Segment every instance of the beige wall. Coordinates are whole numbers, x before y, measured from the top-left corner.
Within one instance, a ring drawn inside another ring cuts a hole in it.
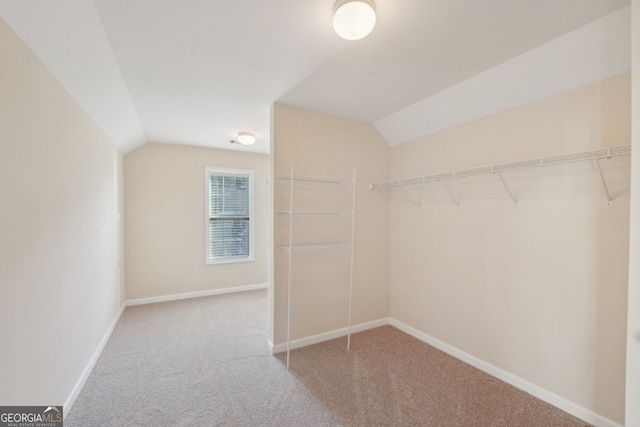
[[[414,198],[423,200],[421,209],[410,204],[402,191],[392,190],[390,201],[390,311],[391,317],[615,421],[622,422],[624,414],[626,311],[629,227],[629,162],[613,159],[603,164],[615,205],[608,209],[593,164],[559,166],[553,169],[508,173],[505,177],[520,201],[516,210],[496,176],[449,181],[450,189],[462,202],[458,210],[442,186],[434,182],[412,189]],[[630,77],[626,74],[471,122],[391,149],[391,177],[395,179],[463,169],[630,143]]]
[[[0,211],[0,284],[2,291],[0,302],[0,379],[0,401],[4,405],[61,405],[65,403],[119,310],[122,301],[117,276],[117,212],[122,206],[120,196],[122,158],[108,139],[9,27],[0,19],[0,169],[0,192],[3,202]]]
[[[269,167],[269,156],[234,151],[165,144],[147,144],[125,156],[126,234],[127,294],[129,299],[153,297],[267,283],[267,179]],[[205,265],[205,170],[206,166],[254,170],[254,190],[255,261],[215,265]]]
[[[292,161],[297,174],[346,177],[351,177],[355,168],[357,175],[355,252],[353,302],[353,325],[388,317],[388,252],[389,226],[388,199],[386,195],[368,191],[368,183],[388,179],[389,148],[371,125],[276,104],[273,111],[273,146],[274,176],[288,175]],[[292,340],[346,327],[348,315],[349,253],[332,253],[296,254],[293,270]],[[294,210],[351,210],[351,190],[348,185],[295,183]],[[350,218],[295,218],[294,243],[350,242]],[[287,253],[276,248],[274,265],[275,289],[275,344],[286,342],[287,288]],[[274,180],[274,195],[275,211],[289,211],[289,181]],[[289,243],[288,216],[275,214],[274,245]]]
[[[630,258],[628,312],[627,363],[626,386],[626,426],[640,426],[640,285],[640,0],[632,0],[632,7],[632,142],[633,150],[631,192],[631,211]]]

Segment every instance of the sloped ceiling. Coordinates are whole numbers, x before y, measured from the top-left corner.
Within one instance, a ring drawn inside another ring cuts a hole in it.
[[[250,0],[232,1],[210,0],[59,0],[47,2],[31,0],[0,0],[0,14],[124,153],[148,141],[195,145],[263,153],[269,152],[269,108],[275,101],[330,114],[375,123],[382,135],[394,145],[439,128],[424,126],[430,115],[439,123],[447,123],[437,105],[423,108],[428,99],[611,13],[628,14],[628,0],[547,0],[525,1],[501,0],[377,0],[378,24],[370,36],[358,42],[341,41],[331,27],[333,0]],[[256,132],[259,141],[248,148],[227,142],[244,130]],[[625,68],[623,48],[615,50],[617,70]],[[523,76],[509,75],[515,85]],[[628,21],[618,17],[616,28]],[[456,111],[455,98],[447,108]],[[617,31],[618,40],[626,35]]]

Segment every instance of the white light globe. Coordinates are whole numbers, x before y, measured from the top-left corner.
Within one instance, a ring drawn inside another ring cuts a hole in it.
[[[255,143],[256,139],[255,134],[254,134],[250,132],[239,132],[238,135],[237,140],[240,144],[247,145],[251,145]]]
[[[333,22],[334,28],[337,34],[344,39],[351,41],[359,40],[365,37],[372,31],[375,26],[376,22],[375,3],[371,0],[339,0],[335,3],[334,10],[334,17]]]

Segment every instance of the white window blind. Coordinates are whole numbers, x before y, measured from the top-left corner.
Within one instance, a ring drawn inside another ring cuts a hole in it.
[[[209,196],[208,205],[208,258],[213,264],[217,260],[230,262],[234,260],[246,260],[251,258],[251,211],[252,176],[250,171],[241,172],[237,171],[231,172],[220,171],[209,168],[208,173]]]

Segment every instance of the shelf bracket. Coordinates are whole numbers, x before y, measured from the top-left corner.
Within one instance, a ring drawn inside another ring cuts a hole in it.
[[[508,186],[501,173],[500,172],[496,172],[494,171],[495,174],[497,174],[501,181],[503,185],[514,205],[517,209],[518,204],[517,200]]]
[[[602,170],[600,166],[600,164],[599,159],[595,159],[594,161],[600,180],[601,183],[606,196],[606,205],[609,207],[613,206],[612,205],[612,201]]]
[[[453,194],[450,189],[443,180],[438,180],[444,187],[448,193],[450,197],[457,207],[460,207],[460,202]]]
[[[404,184],[400,184],[402,188],[406,193],[407,197],[408,197],[410,202],[416,207],[419,208],[421,207],[421,203],[418,201],[414,200],[414,198]]]

